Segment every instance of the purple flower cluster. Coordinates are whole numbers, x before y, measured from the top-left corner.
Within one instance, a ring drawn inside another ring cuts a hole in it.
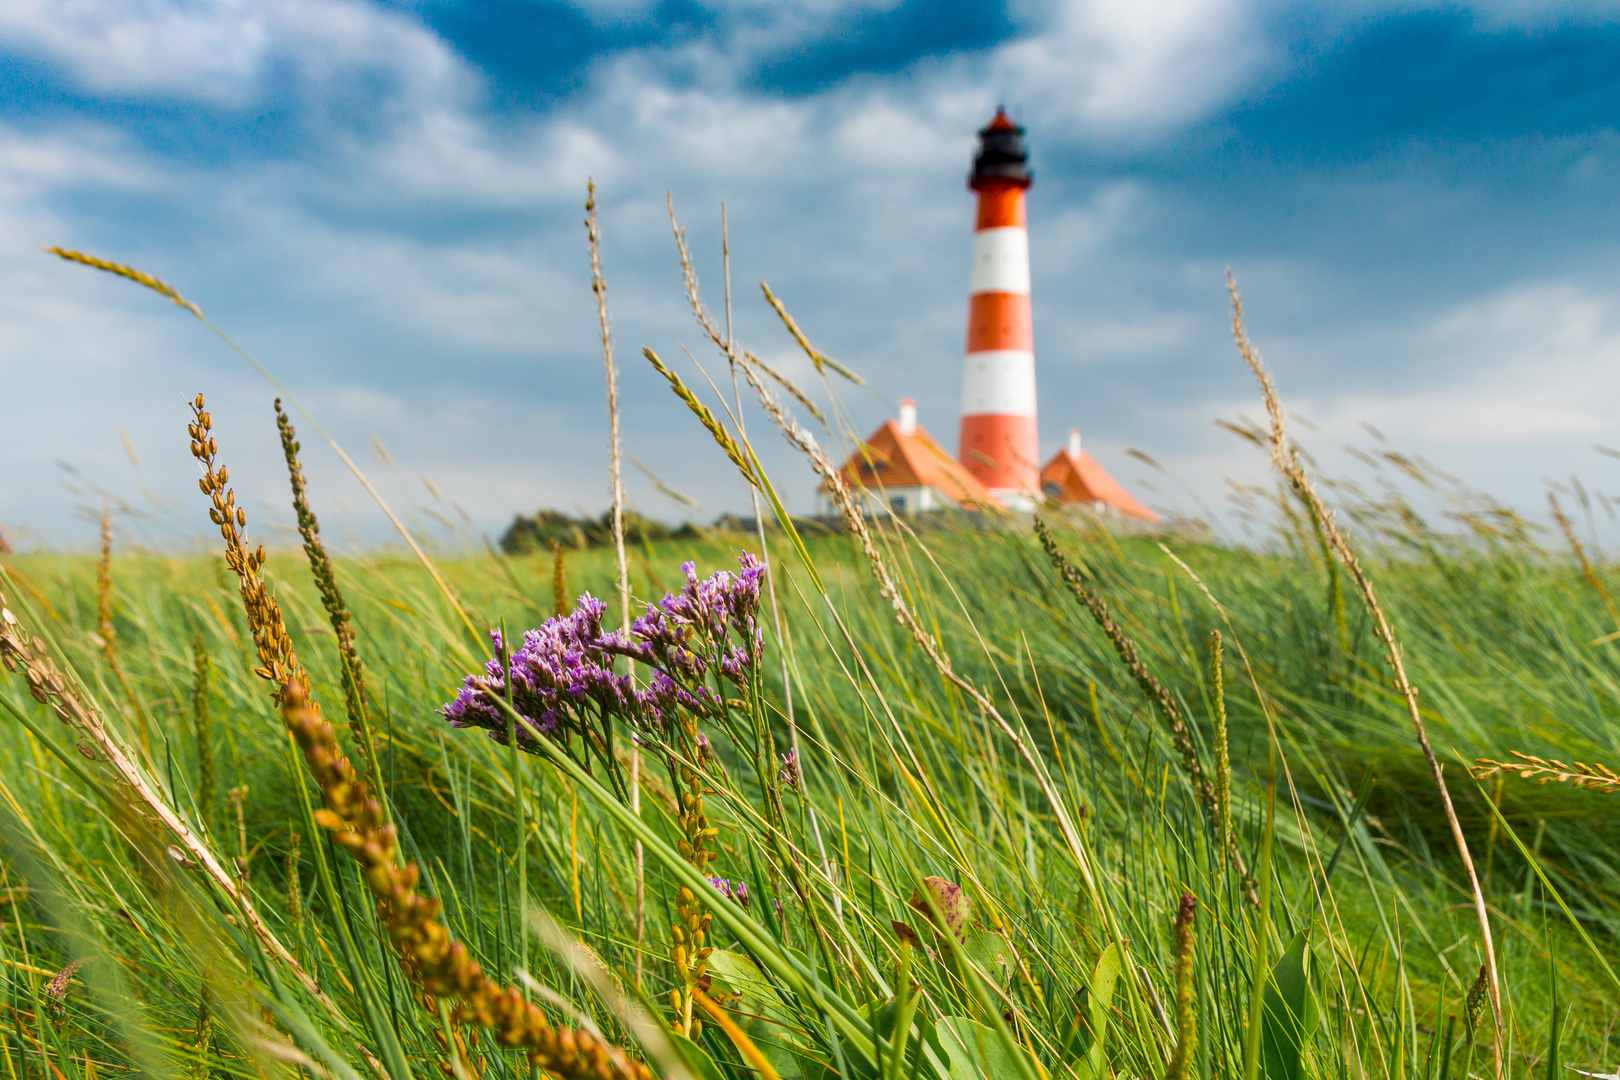
[[[672,678],[692,682],[700,681],[714,669],[740,687],[744,686],[750,669],[763,643],[757,617],[765,568],[753,554],[739,557],[741,569],[736,574],[722,571],[700,581],[692,561],[681,564],[687,580],[680,594],[666,594],[661,605],[648,605],[645,613],[633,621],[630,634],[636,645],[622,653],[650,665]]]
[[[780,755],[782,763],[779,773],[779,780],[788,790],[798,791],[802,780],[802,776],[796,747],[786,754]]]
[[[763,649],[762,631],[757,619],[764,567],[754,555],[743,555],[738,573],[722,571],[700,581],[691,562],[681,565],[687,579],[680,593],[668,594],[624,630],[604,632],[601,621],[607,605],[588,594],[581,595],[573,612],[526,632],[521,647],[509,658],[511,706],[549,738],[595,726],[608,716],[637,727],[663,728],[679,709],[702,716],[723,712],[722,678],[744,690]],[[506,649],[499,632],[490,633],[498,657],[487,663],[483,674],[467,676],[456,698],[439,711],[453,727],[479,727],[504,743],[507,727],[505,716],[489,699],[489,692],[507,698],[507,669],[500,660]],[[644,687],[613,669],[619,655],[648,666],[654,671]],[[533,745],[532,735],[519,729],[519,744]]]
[[[746,908],[750,901],[750,895],[746,883],[739,881],[734,884],[727,879],[710,875],[708,879],[711,885],[722,895]]]

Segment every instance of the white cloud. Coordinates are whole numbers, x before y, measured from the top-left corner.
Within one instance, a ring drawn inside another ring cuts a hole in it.
[[[1476,447],[1581,450],[1596,439],[1620,437],[1620,296],[1572,280],[1522,283],[1472,299],[1408,327],[1374,326],[1333,345],[1336,354],[1350,356],[1375,353],[1414,358],[1411,364],[1381,368],[1385,386],[1326,394],[1307,392],[1295,396],[1295,405],[1315,422],[1324,440],[1355,440],[1362,422],[1422,443],[1428,451],[1464,458]],[[1296,338],[1280,351],[1292,355],[1309,345]]]
[[[281,62],[316,89],[356,70],[384,69],[407,75],[414,85],[439,83],[451,76],[456,62],[441,42],[412,19],[359,0],[10,0],[0,7],[0,43],[17,53],[60,64],[87,90],[138,96],[160,95],[238,105],[254,98],[271,63]]]
[[[1010,99],[1025,101],[1045,123],[1063,122],[1072,129],[1119,138],[1139,138],[1173,124],[1194,118],[1270,72],[1275,60],[1264,29],[1246,4],[1225,0],[1067,0],[1045,34],[999,48],[993,64],[993,78]]]

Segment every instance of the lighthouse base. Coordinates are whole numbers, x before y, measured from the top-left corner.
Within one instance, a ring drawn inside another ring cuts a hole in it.
[[[961,419],[959,461],[966,470],[994,493],[1036,493],[1040,491],[1037,424],[1034,414],[979,413],[964,415]]]
[[[1031,513],[1039,508],[1040,494],[1021,489],[990,489],[990,493],[1009,511],[1021,513]]]

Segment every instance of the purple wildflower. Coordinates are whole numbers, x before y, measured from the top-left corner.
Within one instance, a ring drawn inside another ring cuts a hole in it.
[[[740,881],[734,884],[727,879],[709,875],[708,881],[720,894],[746,908],[749,902],[749,894],[746,884]]]
[[[65,1001],[68,988],[69,981],[86,962],[84,958],[79,958],[74,960],[62,969],[50,980],[45,989],[46,996],[54,1002],[60,1004]]]
[[[66,1010],[69,982],[75,974],[86,962],[85,958],[79,958],[72,961],[55,975],[45,987],[45,1002],[47,1014],[53,1026],[59,1029],[66,1020]]]
[[[797,792],[800,788],[802,777],[796,748],[792,748],[787,754],[781,755],[782,767],[779,773],[779,779],[786,788]]]
[[[439,710],[452,727],[479,727],[504,744],[507,730],[505,715],[490,699],[491,694],[509,698],[513,707],[542,736],[557,737],[596,726],[597,721],[610,715],[638,729],[663,730],[680,710],[699,716],[720,715],[727,706],[711,675],[745,688],[762,653],[763,635],[757,619],[765,567],[753,555],[743,555],[738,573],[723,571],[699,580],[693,563],[682,564],[687,579],[680,592],[668,594],[625,629],[603,632],[602,621],[607,605],[587,593],[580,597],[574,611],[526,632],[521,647],[503,664],[499,658],[486,663],[484,673],[467,676],[454,699]],[[614,672],[614,662],[620,655],[654,669],[646,685],[638,688],[630,676]],[[519,744],[533,747],[533,734],[519,724]],[[491,633],[497,657],[505,656],[505,644],[498,633]]]

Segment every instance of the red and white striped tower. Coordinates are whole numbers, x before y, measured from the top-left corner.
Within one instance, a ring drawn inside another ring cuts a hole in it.
[[[1000,107],[992,121],[979,132],[980,144],[969,183],[978,198],[970,290],[970,309],[964,373],[959,461],[1010,509],[1031,509],[1040,493],[1035,379],[1027,234],[1024,192],[1033,182],[1021,128]]]

